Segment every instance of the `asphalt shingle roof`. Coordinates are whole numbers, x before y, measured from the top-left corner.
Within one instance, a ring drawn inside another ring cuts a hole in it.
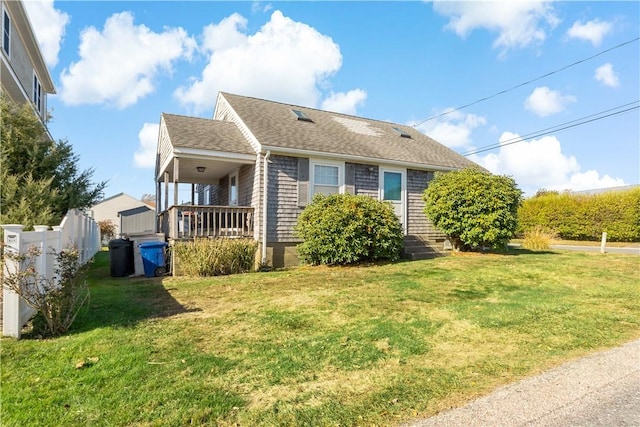
[[[234,123],[215,120],[162,113],[173,147],[177,147],[245,154],[256,154],[254,149],[253,149]]]
[[[288,149],[321,152],[343,155],[394,161],[448,168],[463,168],[477,165],[459,154],[409,126],[309,108],[226,93],[220,93],[261,144],[272,149]],[[314,122],[299,120],[292,110],[299,110]],[[396,128],[412,137],[403,137],[392,128]]]

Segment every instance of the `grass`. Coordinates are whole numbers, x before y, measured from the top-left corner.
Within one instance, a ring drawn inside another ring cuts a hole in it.
[[[488,254],[456,255],[430,260],[383,265],[333,268],[318,267],[200,279],[174,278],[109,278],[108,253],[99,253],[90,275],[91,306],[79,316],[69,335],[55,339],[2,340],[2,425],[105,426],[262,425],[266,426],[397,425],[461,404],[501,385],[534,374],[562,362],[640,337],[640,279],[637,256],[629,255],[515,251],[506,255]]]

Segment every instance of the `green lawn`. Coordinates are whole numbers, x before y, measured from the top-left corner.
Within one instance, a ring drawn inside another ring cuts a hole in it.
[[[109,278],[108,252],[100,253],[91,271],[91,306],[79,315],[69,335],[54,339],[3,339],[1,350],[1,425],[6,426],[141,426],[228,425],[256,426],[398,425],[458,405],[500,386],[586,354],[640,337],[640,260],[639,256],[566,252],[532,253],[517,251],[510,254],[456,255],[430,260],[363,267],[333,268],[319,267],[203,279]]]

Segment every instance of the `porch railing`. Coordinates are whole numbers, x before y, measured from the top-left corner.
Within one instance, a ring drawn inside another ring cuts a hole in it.
[[[184,205],[171,206],[168,210],[162,212],[158,218],[160,231],[165,233],[168,238],[173,240],[200,237],[254,237],[254,209],[249,207]]]

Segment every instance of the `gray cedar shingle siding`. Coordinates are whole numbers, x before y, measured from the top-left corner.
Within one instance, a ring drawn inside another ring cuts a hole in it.
[[[442,233],[436,230],[426,216],[424,212],[425,203],[422,196],[429,183],[434,178],[434,173],[429,171],[422,171],[407,169],[407,176],[407,234],[410,235],[425,235],[431,238],[440,238],[445,236]]]
[[[255,170],[255,165],[243,165],[238,172],[238,206],[251,206],[253,199],[254,180]]]
[[[374,165],[356,164],[351,164],[354,166],[355,174],[355,194],[369,196],[378,199],[379,195],[379,167]]]
[[[302,211],[298,206],[297,180],[298,170],[298,158],[294,157],[276,155],[272,155],[269,167],[268,198],[268,212],[267,242],[296,242],[300,240],[295,237],[293,230],[299,215]]]

